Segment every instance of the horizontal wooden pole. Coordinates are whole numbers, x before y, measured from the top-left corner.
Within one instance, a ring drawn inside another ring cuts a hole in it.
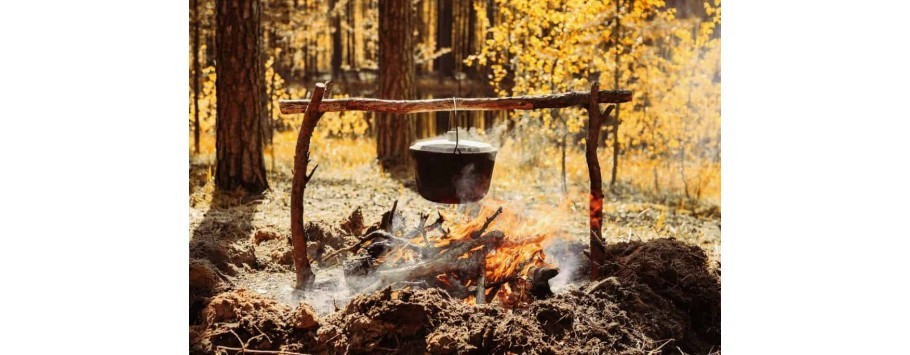
[[[512,110],[526,110],[550,108],[560,108],[576,106],[584,106],[588,104],[590,92],[569,92],[556,94],[493,98],[445,98],[421,100],[389,100],[366,98],[323,99],[318,108],[318,112],[357,111],[367,111],[404,114],[411,113],[460,110],[467,111]],[[598,97],[600,103],[619,103],[631,101],[633,93],[629,90],[600,90]],[[279,104],[281,114],[304,113],[310,100],[281,100]]]

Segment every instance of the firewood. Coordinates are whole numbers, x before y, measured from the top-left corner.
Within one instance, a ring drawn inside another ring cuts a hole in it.
[[[531,295],[538,299],[544,299],[554,295],[549,286],[549,280],[558,275],[560,269],[553,267],[544,267],[534,266],[528,271],[531,287]]]
[[[489,226],[492,221],[502,213],[502,207],[499,207],[491,216],[487,217],[487,218],[481,228],[473,233],[472,232],[472,237],[475,236],[479,236],[483,234]]]
[[[422,232],[419,228],[408,232],[404,234],[403,239],[411,239],[415,237],[421,233],[428,233],[433,231],[437,229],[444,234],[446,234],[449,232],[442,228],[442,225],[445,220],[441,213],[437,212],[438,216],[436,220],[431,224],[424,227]]]
[[[429,215],[424,213],[420,213],[419,216],[419,223],[417,227],[417,231],[422,237],[425,243],[425,246],[429,248],[430,247],[432,246],[428,239],[427,239],[425,227],[426,222],[429,216]]]
[[[435,258],[421,262],[417,264],[392,270],[380,271],[380,279],[388,283],[401,280],[411,280],[420,279],[454,271],[460,267],[464,267],[476,270],[476,265],[467,264],[458,262],[460,257],[471,250],[487,243],[500,243],[504,237],[503,233],[499,231],[492,231],[478,238],[471,239],[447,249]]]
[[[393,232],[392,227],[394,218],[397,208],[398,200],[395,200],[391,209],[391,210],[383,214],[383,217],[379,227],[381,229],[391,233]]]

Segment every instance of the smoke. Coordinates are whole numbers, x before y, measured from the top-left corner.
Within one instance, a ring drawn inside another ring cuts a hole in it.
[[[476,199],[477,191],[477,185],[479,182],[476,177],[474,164],[471,163],[462,168],[461,172],[455,177],[455,185],[456,195],[460,203],[469,202]]]
[[[553,238],[543,246],[547,261],[556,265],[559,269],[558,275],[549,280],[550,289],[555,293],[561,292],[578,280],[579,274],[582,264],[579,255],[582,255],[581,250],[572,250],[573,244],[559,238]]]
[[[319,316],[324,316],[335,312],[336,307],[341,308],[345,306],[357,293],[350,289],[344,281],[343,268],[339,267],[322,269],[316,268],[316,279],[313,287],[304,291],[296,290],[291,287],[293,280],[280,281],[276,280],[269,280],[272,285],[281,285],[279,289],[275,291],[275,298],[285,304],[296,307],[302,300],[313,307]]]

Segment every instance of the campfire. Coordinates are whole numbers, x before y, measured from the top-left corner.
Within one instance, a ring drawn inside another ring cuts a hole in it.
[[[323,260],[343,257],[345,281],[355,292],[371,292],[386,288],[421,287],[434,287],[446,290],[451,296],[462,299],[469,303],[495,303],[510,308],[552,295],[548,282],[559,273],[559,269],[547,260],[543,245],[556,237],[554,233],[547,233],[543,221],[529,221],[513,211],[481,205],[471,221],[446,227],[450,219],[440,212],[433,216],[421,213],[417,217],[417,222],[408,226],[405,218],[398,208],[396,201],[391,210],[384,213],[381,221],[366,231],[353,245],[323,256]]]

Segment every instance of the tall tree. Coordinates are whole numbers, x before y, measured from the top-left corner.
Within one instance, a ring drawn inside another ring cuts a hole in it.
[[[438,3],[436,42],[438,48],[451,48],[453,45],[453,0],[443,0]],[[442,55],[434,61],[434,68],[440,75],[447,76],[452,76],[455,66],[454,57],[454,53],[450,52]]]
[[[412,36],[412,9],[410,0],[391,0],[387,1],[379,1],[379,97],[383,99],[415,99],[414,82],[415,73],[414,64],[414,44]],[[403,115],[385,114],[378,114],[376,123],[377,145],[377,156],[386,168],[409,167],[408,146],[416,137],[415,123]]]
[[[200,135],[199,100],[200,82],[199,84],[200,70],[199,60],[200,24],[202,15],[200,13],[199,0],[192,0],[192,19],[191,19],[193,31],[192,52],[191,56],[192,62],[192,73],[194,120],[194,150],[195,154],[200,154]]]
[[[339,80],[340,73],[343,55],[342,41],[341,12],[342,9],[336,9],[338,2],[335,0],[328,0],[329,14],[329,21],[332,31],[332,46],[331,69],[332,80]]]
[[[216,149],[217,165],[215,181],[219,189],[228,190],[240,187],[251,193],[259,193],[268,188],[263,155],[263,132],[262,121],[264,107],[261,102],[264,85],[261,73],[260,40],[259,32],[260,22],[260,0],[216,0],[216,76],[217,110]]]

